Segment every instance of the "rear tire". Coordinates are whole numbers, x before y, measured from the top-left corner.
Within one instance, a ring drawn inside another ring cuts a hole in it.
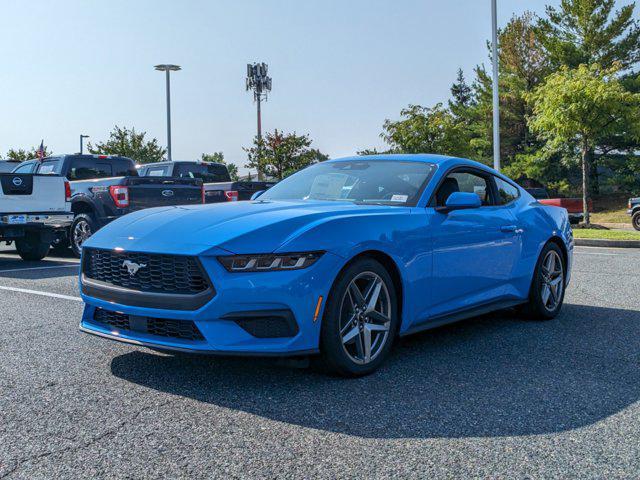
[[[528,303],[524,305],[523,312],[527,317],[536,320],[550,320],[556,317],[562,308],[564,297],[566,282],[566,266],[563,253],[558,245],[552,242],[548,242],[544,247],[539,257],[534,273],[530,290]]]
[[[388,355],[396,335],[398,324],[398,305],[394,284],[387,270],[378,262],[369,258],[363,258],[356,261],[342,272],[336,280],[327,300],[321,330],[321,360],[325,368],[331,372],[348,377],[355,377],[370,374],[380,367]]]
[[[632,224],[635,230],[640,231],[640,211],[638,211],[634,213],[632,217]]]
[[[18,253],[21,258],[26,261],[39,261],[45,258],[49,252],[50,244],[48,241],[42,242],[40,235],[34,234],[28,234],[23,238],[15,240],[15,246]]]
[[[69,242],[74,255],[78,258],[80,258],[82,251],[82,244],[92,235],[97,231],[97,224],[92,214],[81,213],[75,216],[74,220],[70,228],[69,235]]]

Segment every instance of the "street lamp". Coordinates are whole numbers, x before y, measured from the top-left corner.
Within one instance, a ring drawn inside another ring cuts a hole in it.
[[[493,147],[494,169],[498,171],[500,170],[500,132],[499,109],[498,62],[497,18],[497,9],[496,0],[491,0],[492,20],[492,52],[493,74]]]
[[[167,114],[167,148],[168,160],[171,161],[172,160],[171,137],[171,131],[170,108],[170,71],[176,71],[181,70],[181,67],[177,65],[167,64],[162,64],[154,66],[156,70],[166,72],[166,92]]]
[[[89,138],[89,135],[86,135],[80,134],[80,155],[84,154],[83,153],[83,141],[85,138]]]
[[[257,104],[257,137],[260,142],[262,138],[261,115],[261,102],[263,98],[266,101],[268,94],[271,90],[272,84],[272,79],[267,75],[268,71],[268,65],[265,63],[247,64],[246,91],[252,90],[254,95],[254,100]],[[263,175],[261,169],[258,167],[258,179],[263,181]]]

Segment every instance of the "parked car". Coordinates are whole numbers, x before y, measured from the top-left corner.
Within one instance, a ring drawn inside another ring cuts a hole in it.
[[[80,257],[82,245],[93,233],[115,219],[131,212],[153,207],[179,205],[202,204],[204,196],[202,180],[194,178],[152,177],[139,177],[134,161],[126,157],[106,155],[62,155],[22,163],[14,172],[35,172],[39,174],[54,174],[63,176],[70,180],[72,209],[75,216],[69,232],[69,243],[75,255]]]
[[[9,173],[13,171],[19,163],[19,162],[11,160],[0,160],[0,173]]]
[[[630,198],[628,202],[628,208],[627,212],[631,217],[633,226],[636,230],[640,231],[640,197],[636,197],[634,198]]]
[[[572,264],[573,237],[566,210],[537,203],[524,189],[494,170],[473,161],[433,155],[377,155],[331,160],[310,166],[280,182],[253,201],[220,203],[199,207],[166,208],[134,213],[109,224],[86,242],[81,273],[81,294],[85,304],[80,330],[106,338],[160,350],[243,355],[304,355],[318,353],[329,369],[346,376],[366,375],[382,365],[397,337],[502,308],[519,307],[535,320],[553,319],[560,311]]]
[[[162,162],[142,165],[138,167],[139,175],[144,176],[167,176],[183,178],[199,178],[204,182],[205,198],[205,203],[213,203],[251,199],[252,195],[259,191],[265,191],[277,182],[245,181],[232,181],[226,165],[220,163],[196,161],[173,161],[171,162]]]
[[[70,185],[62,175],[41,175],[0,173],[0,240],[8,242],[14,242],[19,255],[25,260],[40,260],[46,256],[52,243],[58,235],[71,225],[73,218],[70,201]]]
[[[563,198],[559,197],[555,198],[551,198],[547,190],[543,188],[526,188],[527,192],[531,194],[536,199],[543,204],[565,208],[568,212],[571,224],[578,224],[584,219],[583,202],[582,198]],[[588,205],[589,211],[593,211],[593,205],[590,199]]]

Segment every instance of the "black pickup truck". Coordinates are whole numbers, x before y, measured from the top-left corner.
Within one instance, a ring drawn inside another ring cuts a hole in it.
[[[200,178],[204,183],[205,203],[215,203],[228,201],[249,200],[255,192],[266,190],[277,182],[245,181],[232,181],[226,166],[220,163],[196,161],[172,161],[146,164],[139,167],[139,174],[144,177],[167,176],[182,178]]]
[[[17,173],[54,174],[64,176],[69,180],[71,191],[71,209],[74,214],[74,219],[68,235],[71,248],[76,256],[80,256],[82,243],[96,231],[111,221],[130,212],[153,207],[204,203],[203,183],[201,179],[184,177],[178,178],[164,176],[148,177],[139,177],[133,160],[125,157],[106,155],[62,155],[24,162],[13,171]]]
[[[636,230],[640,231],[640,197],[636,197],[634,198],[630,198],[628,202],[628,209],[627,213],[631,216],[633,226]]]

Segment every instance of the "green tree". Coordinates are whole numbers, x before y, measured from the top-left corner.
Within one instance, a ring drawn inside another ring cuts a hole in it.
[[[469,152],[469,141],[466,130],[462,124],[457,121],[453,114],[440,103],[431,108],[418,105],[410,105],[401,111],[401,120],[393,121],[387,119],[384,123],[382,137],[390,146],[392,152],[401,153],[435,153],[458,156],[466,156]]]
[[[475,99],[472,88],[467,83],[462,69],[458,69],[456,80],[450,89],[452,98],[448,103],[450,112],[457,118],[466,121],[468,116],[467,114],[470,107],[472,107],[475,103]]]
[[[220,163],[226,166],[230,176],[233,181],[237,181],[239,178],[238,168],[236,164],[226,162],[223,152],[215,152],[208,154],[202,153],[201,158],[202,161],[205,162]]]
[[[254,168],[262,171],[269,177],[280,180],[293,173],[314,163],[327,160],[328,156],[311,147],[312,142],[308,135],[298,135],[294,132],[286,134],[277,130],[267,133],[262,140],[255,138],[253,147],[244,148],[248,156],[248,162],[245,166],[249,168]]]
[[[166,153],[166,149],[159,145],[157,139],[145,140],[146,132],[136,132],[135,128],[128,129],[127,127],[120,128],[116,125],[110,134],[109,140],[102,143],[93,144],[89,143],[87,147],[88,151],[93,154],[100,154],[119,155],[131,158],[136,162],[141,164],[162,161]]]
[[[529,125],[546,140],[551,148],[558,148],[568,145],[573,145],[580,158],[582,173],[582,188],[584,219],[587,226],[590,222],[588,206],[590,193],[588,152],[594,151],[604,140],[617,135],[629,135],[636,139],[640,139],[640,94],[635,94],[627,91],[616,76],[617,68],[602,69],[597,65],[587,66],[581,65],[576,69],[562,68],[548,77],[547,81],[527,96],[533,107],[533,115]]]
[[[559,8],[546,6],[546,18],[541,18],[537,25],[537,32],[555,67],[564,66],[575,68],[582,64],[597,64],[606,69],[618,64],[623,71],[640,62],[640,26],[638,21],[634,19],[635,2],[623,6],[614,12],[615,0],[561,0]]]
[[[11,149],[7,152],[6,157],[9,160],[22,162],[27,160],[34,159],[38,158],[38,154],[39,146],[37,147],[33,147],[29,150],[21,149]],[[44,145],[44,157],[49,156],[53,153]]]

